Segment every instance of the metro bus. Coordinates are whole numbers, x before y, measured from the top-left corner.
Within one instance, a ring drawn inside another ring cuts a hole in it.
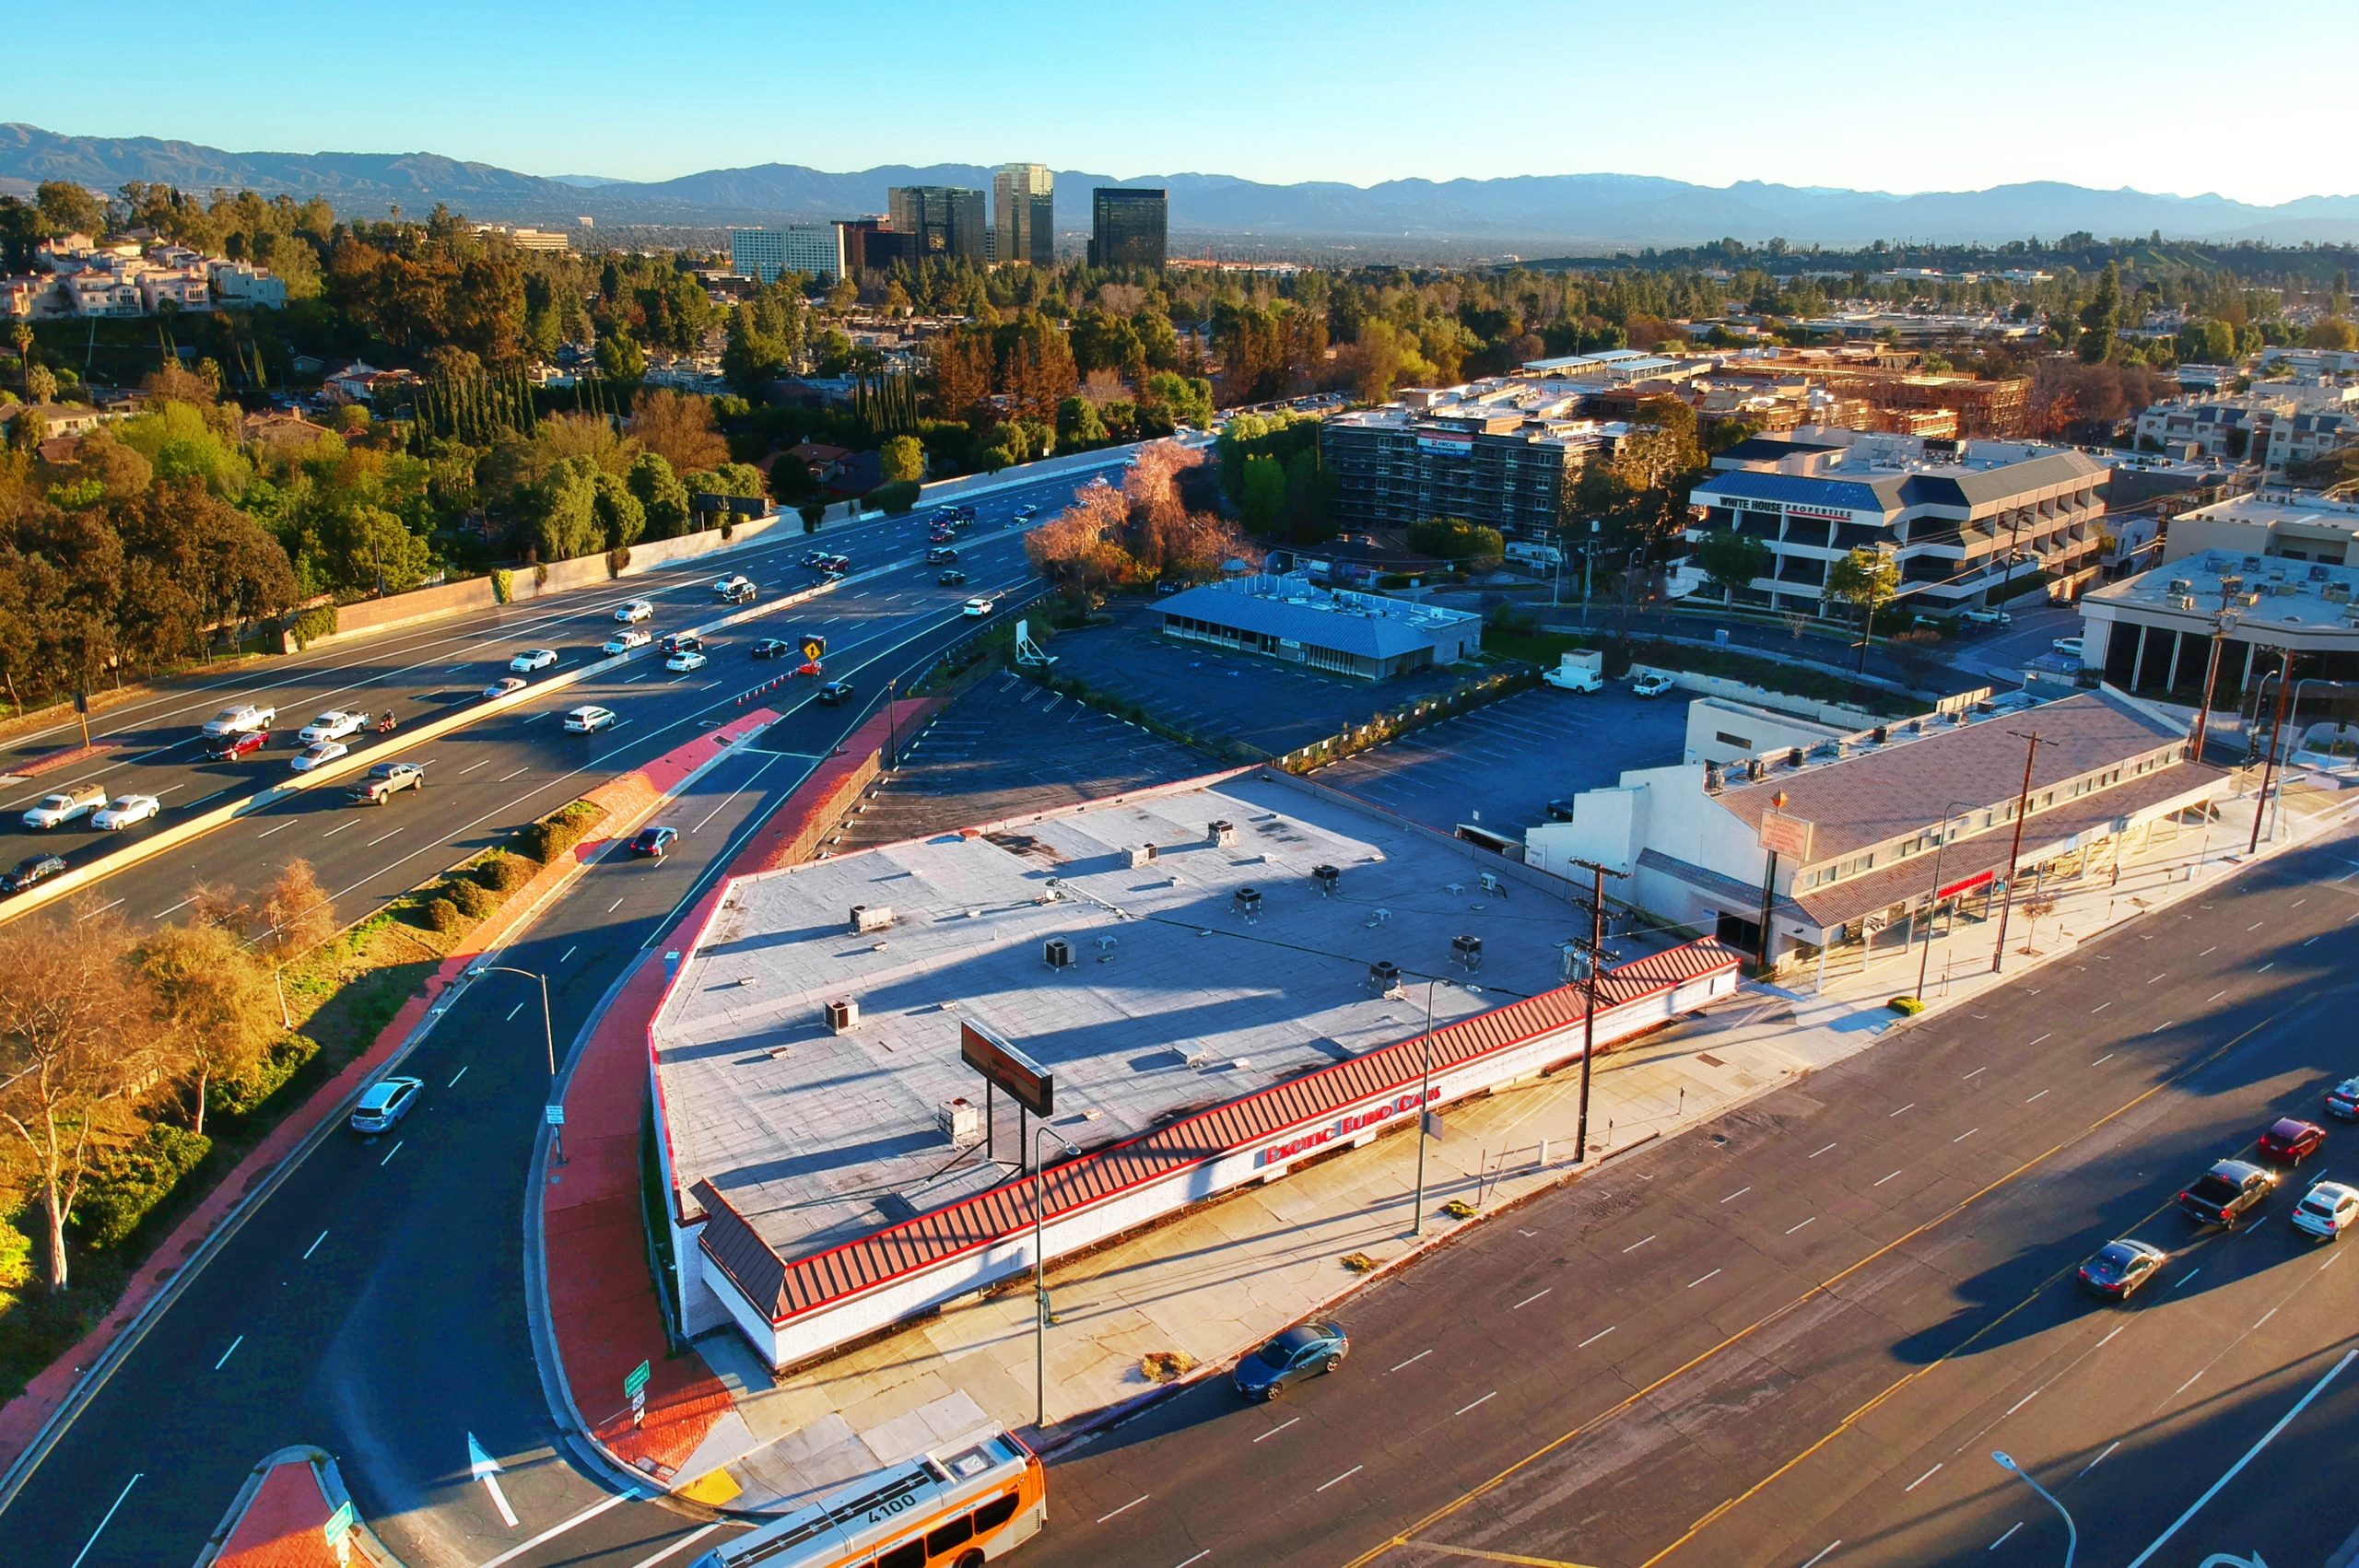
[[[1003,1557],[1037,1534],[1045,1524],[1045,1477],[1042,1463],[1020,1440],[1002,1427],[991,1427],[853,1482],[803,1508],[732,1539],[696,1560],[695,1568],[971,1568]]]

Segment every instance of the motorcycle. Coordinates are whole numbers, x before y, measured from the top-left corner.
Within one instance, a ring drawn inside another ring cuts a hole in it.
[[[387,710],[377,719],[373,726],[375,732],[379,734],[388,734],[393,732],[396,727],[396,718],[391,710]]]

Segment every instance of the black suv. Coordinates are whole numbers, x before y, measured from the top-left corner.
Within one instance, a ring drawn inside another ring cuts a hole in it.
[[[15,895],[66,870],[66,861],[55,853],[29,857],[21,860],[11,870],[0,877],[0,895]]]
[[[2192,1186],[2177,1194],[2178,1206],[2193,1220],[2234,1229],[2246,1215],[2267,1200],[2277,1184],[2277,1175],[2262,1167],[2239,1160],[2220,1160]]]

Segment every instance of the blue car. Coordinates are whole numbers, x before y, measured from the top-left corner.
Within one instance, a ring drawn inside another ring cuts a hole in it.
[[[1338,1369],[1348,1352],[1348,1338],[1339,1324],[1314,1321],[1290,1328],[1241,1361],[1233,1377],[1237,1388],[1246,1398],[1263,1401],[1274,1400],[1285,1385]]]

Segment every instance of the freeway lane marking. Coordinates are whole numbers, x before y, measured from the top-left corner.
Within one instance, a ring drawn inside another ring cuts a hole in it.
[[[1839,1538],[1824,1549],[1802,1565],[1802,1568],[1815,1568],[1815,1565],[1830,1555],[1843,1543]]]
[[[381,1167],[389,1162],[404,1144],[405,1141],[398,1141],[380,1163]]]
[[[2338,1362],[2320,1377],[2303,1397],[2177,1519],[2150,1546],[2129,1564],[2129,1568],[2142,1568],[2177,1533],[2289,1425],[2347,1368],[2354,1358],[2359,1358],[2359,1350],[2346,1351]]]
[[[1830,1142],[1813,1153],[1808,1158],[1813,1160],[1837,1146],[1837,1142]]]
[[[243,1337],[241,1333],[233,1341],[216,1363],[213,1370],[219,1371],[242,1343]]]
[[[1148,1500],[1149,1494],[1142,1494],[1106,1515],[1099,1516],[1096,1522],[1102,1525],[1114,1517]],[[484,1568],[492,1568],[487,1563]]]
[[[1987,1071],[1987,1066],[1978,1067],[1964,1075],[1964,1080],[1968,1080]]]
[[[136,1471],[123,1488],[68,1568],[79,1568],[110,1522],[144,1473]]]
[[[1210,1554],[1211,1549],[1203,1549],[1175,1566],[1178,1568],[1191,1568],[1191,1565],[1200,1561]]]
[[[487,757],[475,762],[464,768],[457,771],[457,776],[462,777],[483,766],[487,766],[491,759]]]
[[[291,820],[269,829],[257,836],[261,838],[265,838],[294,825]]]
[[[505,1022],[512,1022],[514,1018],[522,1009],[523,1003],[520,1001],[511,1012],[507,1016]]]
[[[1614,1331],[1616,1326],[1611,1326],[1579,1343],[1576,1348],[1585,1348]]]
[[[1549,1293],[1554,1287],[1547,1287],[1515,1304],[1509,1310],[1519,1310],[1523,1306],[1538,1300]]]
[[[334,837],[356,825],[354,822],[349,821],[334,828],[328,830],[323,837]]]
[[[364,847],[372,848],[386,841],[405,830],[401,827],[396,827],[387,834],[374,839],[368,841]]]
[[[1752,1187],[1748,1185],[1730,1194],[1719,1200],[1722,1205],[1752,1190]]]
[[[324,1228],[302,1255],[302,1259],[306,1261],[325,1239],[329,1232]]]
[[[1396,1373],[1409,1365],[1428,1356],[1432,1353],[1432,1350],[1428,1348],[1409,1358],[1405,1361],[1391,1368],[1390,1372]]]
[[[2075,1479],[2084,1476],[2094,1469],[2120,1445],[2120,1439],[2110,1443],[2080,1471],[2076,1473]]]
[[[1691,1281],[1686,1288],[1693,1289],[1708,1281],[1724,1270],[1717,1267],[1708,1274]]]
[[[1366,1467],[1362,1464],[1355,1466],[1315,1489],[1315,1492],[1321,1492],[1360,1472]]]
[[[2021,1521],[2017,1521],[1985,1550],[1994,1551],[2014,1534],[2023,1527]]]
[[[1790,1235],[1815,1221],[1817,1215],[1813,1215],[1794,1226],[1788,1229],[1784,1234]]]
[[[569,947],[561,956],[558,962],[560,966],[570,958],[577,950],[578,944]]]
[[[469,1066],[463,1066],[457,1074],[446,1084],[446,1088],[455,1088],[456,1084],[464,1075],[469,1069]]]
[[[1625,1255],[1647,1245],[1657,1238],[1656,1235],[1651,1234],[1646,1237],[1621,1249]]]
[[[2268,1016],[2106,1113],[2069,1138],[2059,1141],[1910,1230],[1875,1248],[1586,1420],[1578,1422],[1397,1533],[1345,1562],[1343,1568],[1363,1568],[1395,1547],[1409,1544],[1436,1524],[1453,1515],[1605,1422],[1650,1399],[1670,1384],[1811,1302],[1829,1294],[1840,1283],[1954,1218],[2026,1173],[2223,1058],[2286,1015],[2284,1009]],[[1653,1568],[1719,1519],[1821,1450],[1904,1387],[1952,1360],[2007,1321],[2036,1293],[1944,1352],[1939,1358],[1895,1379],[1822,1436],[1742,1492],[1715,1507],[1638,1568]]]
[[[86,912],[76,918],[76,923],[81,923],[123,903],[125,899],[118,897]]]
[[[1905,1493],[1912,1492],[1926,1480],[1930,1479],[1941,1469],[1945,1462],[1940,1462],[1921,1475],[1903,1490]]]
[[[1888,1113],[1888,1118],[1895,1117],[1915,1107],[1916,1102],[1910,1102]]]
[[[1459,1409],[1453,1415],[1461,1416],[1496,1397],[1496,1389],[1485,1394],[1477,1399]]]
[[[1299,1422],[1301,1417],[1293,1417],[1274,1427],[1253,1438],[1252,1443],[1257,1444],[1284,1431]]]
[[[715,1521],[690,1533],[678,1540],[633,1564],[631,1568],[651,1568],[685,1550],[691,1545],[722,1527],[722,1522]]]

